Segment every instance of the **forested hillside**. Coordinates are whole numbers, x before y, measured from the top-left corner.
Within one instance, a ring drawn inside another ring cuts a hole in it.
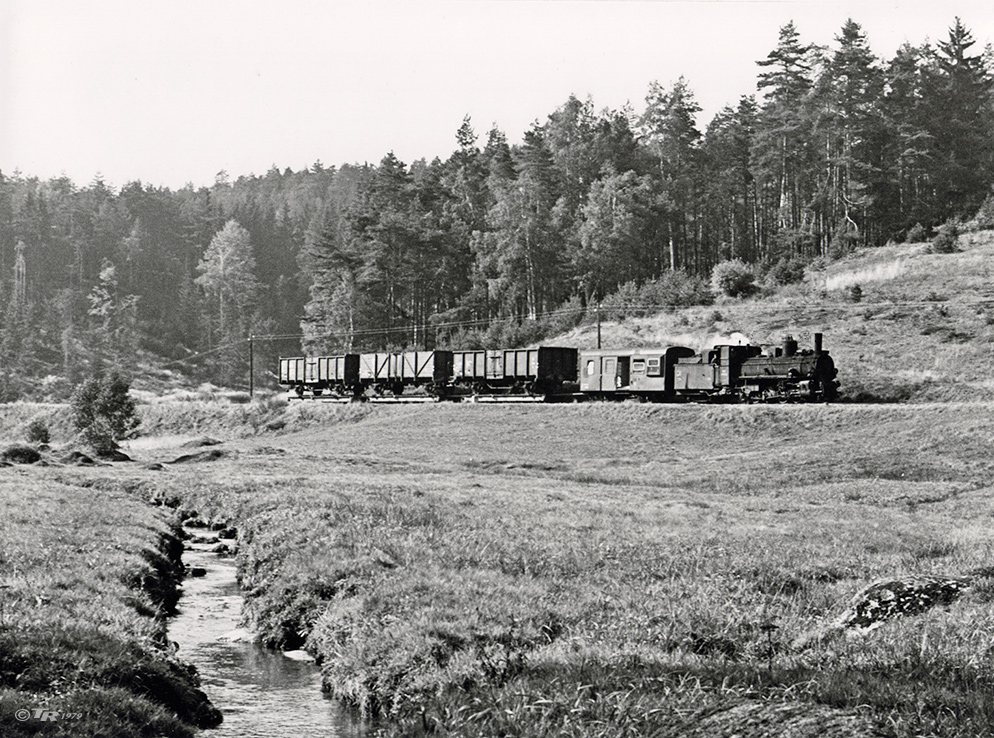
[[[0,400],[64,395],[73,382],[110,364],[168,368],[220,384],[245,385],[251,335],[260,379],[278,354],[396,347],[524,343],[579,323],[591,307],[621,294],[648,307],[707,303],[712,272],[721,263],[742,261],[777,282],[797,280],[810,260],[840,257],[855,248],[920,237],[949,220],[994,216],[994,53],[978,51],[970,32],[957,19],[936,44],[905,45],[890,59],[877,58],[857,22],[847,21],[830,49],[807,45],[791,23],[780,30],[779,44],[759,63],[757,88],[699,129],[699,109],[687,80],[649,85],[643,109],[597,110],[593,102],[572,96],[513,143],[496,125],[479,134],[468,116],[455,133],[455,149],[447,159],[404,163],[389,152],[378,164],[346,164],[231,178],[222,171],[213,186],[172,191],[131,181],[115,192],[98,177],[83,187],[64,178],[42,181],[18,172],[0,174]]]

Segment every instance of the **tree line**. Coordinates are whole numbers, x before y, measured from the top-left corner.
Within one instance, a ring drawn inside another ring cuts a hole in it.
[[[268,172],[234,179],[220,172],[213,186],[172,190],[130,182],[115,192],[99,177],[83,188],[63,177],[45,181],[19,174],[0,175],[0,399],[54,393],[96,371],[130,368],[137,359],[227,385],[245,381],[249,335],[289,337],[258,343],[260,373],[281,353],[527,342],[576,322],[589,307],[608,301],[686,304],[710,300],[707,281],[716,266],[730,262],[752,265],[780,280],[797,279],[810,259],[842,256],[856,247],[877,245],[974,215],[990,196],[994,175],[994,88],[991,50],[979,53],[969,30],[957,18],[942,42],[902,46],[890,61],[876,57],[858,23],[847,20],[829,49],[805,43],[792,23],[782,27],[776,47],[758,65],[757,89],[698,128],[700,110],[688,81],[649,85],[643,109],[596,110],[592,101],[572,96],[514,143],[495,125],[481,137],[465,117],[449,158],[402,163],[390,152],[379,163]]]

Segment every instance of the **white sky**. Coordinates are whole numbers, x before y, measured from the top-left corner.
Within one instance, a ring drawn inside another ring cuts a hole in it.
[[[320,159],[326,166],[379,160],[391,149],[404,162],[451,155],[463,116],[469,113],[481,143],[494,122],[515,144],[534,120],[543,121],[572,94],[593,100],[596,109],[618,109],[628,101],[640,113],[651,80],[667,85],[685,75],[702,109],[701,129],[721,107],[755,91],[756,63],[776,47],[780,27],[793,19],[803,42],[831,45],[848,16],[860,23],[875,54],[887,59],[903,41],[942,40],[957,14],[974,35],[977,53],[994,40],[994,4],[989,0],[773,0],[643,1],[485,0],[338,2],[334,0],[0,0],[0,171],[48,178],[64,174],[83,187],[99,172],[113,188],[134,180],[175,188],[210,184],[222,168],[232,177],[265,173],[272,165],[300,170]]]

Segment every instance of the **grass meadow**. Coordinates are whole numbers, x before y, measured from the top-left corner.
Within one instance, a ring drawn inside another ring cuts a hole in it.
[[[275,404],[257,433],[229,435],[211,461],[171,464],[153,472],[140,464],[73,470],[70,476],[133,487],[239,529],[238,565],[251,625],[276,649],[308,648],[319,660],[327,690],[378,720],[369,729],[386,735],[647,736],[797,735],[981,736],[994,733],[994,633],[991,526],[994,515],[989,447],[994,430],[990,405],[682,406],[596,404],[555,406],[289,406],[278,420]],[[968,594],[946,607],[823,640],[806,638],[843,610],[854,594],[878,579],[926,575],[974,576]],[[152,445],[131,450],[139,462],[168,461],[181,451]]]
[[[196,725],[212,725],[217,715],[198,688],[196,676],[168,653],[164,616],[176,603],[176,585],[182,577],[181,544],[169,522],[131,487],[111,479],[75,478],[54,464],[0,467],[0,734],[7,738],[43,736],[113,736],[117,738],[156,736],[192,736]]]

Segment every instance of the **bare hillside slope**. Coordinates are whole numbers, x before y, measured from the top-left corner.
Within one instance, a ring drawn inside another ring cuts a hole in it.
[[[957,253],[932,254],[927,243],[894,245],[859,251],[822,269],[808,269],[804,282],[746,299],[720,298],[714,306],[676,310],[645,318],[636,318],[602,324],[603,346],[680,344],[699,349],[724,341],[777,345],[788,333],[810,348],[814,332],[825,333],[825,346],[835,358],[845,399],[879,401],[965,401],[994,399],[994,357],[990,348],[994,337],[994,284],[990,275],[994,259],[994,231],[962,234]],[[564,345],[596,346],[596,326],[585,325],[554,340]]]

